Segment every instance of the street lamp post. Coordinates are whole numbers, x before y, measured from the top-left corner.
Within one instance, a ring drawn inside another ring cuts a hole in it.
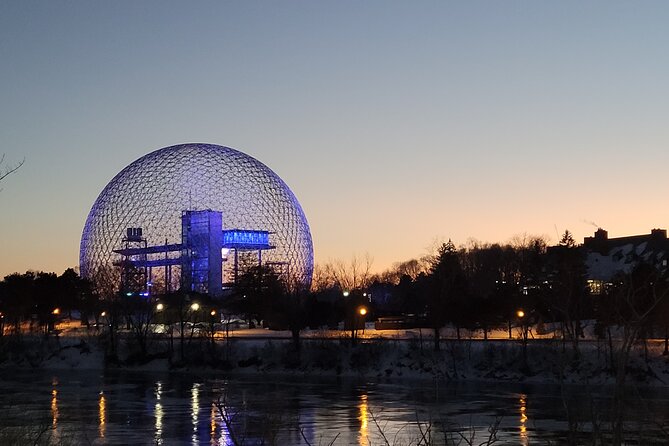
[[[523,352],[524,366],[527,367],[527,349],[528,333],[529,327],[525,312],[521,309],[518,309],[516,313],[517,317],[518,317],[521,330],[521,337]]]
[[[359,326],[362,322],[362,329],[364,334],[365,317],[368,312],[366,305],[359,305],[362,303],[360,294],[354,293],[350,293],[349,291],[345,291],[341,294],[346,298],[345,306],[346,310],[345,329],[347,325],[350,326],[351,334],[351,341],[352,345],[355,345],[357,339]],[[366,293],[361,296],[366,299]]]
[[[216,317],[218,313],[217,310],[213,309],[210,312],[210,331],[212,347],[213,349],[215,345],[215,341],[216,325],[217,319]],[[220,322],[220,317],[219,320]]]
[[[51,331],[55,330],[56,324],[57,319],[60,314],[60,308],[57,307],[53,309],[51,313],[50,324],[47,324],[47,334]]]
[[[366,320],[365,317],[368,311],[366,307],[362,306],[358,308],[358,314],[360,315],[362,324],[363,336],[364,334],[365,328],[365,324]]]
[[[526,316],[525,312],[521,309],[519,309],[516,313],[519,323],[521,330],[521,334],[523,341],[527,341],[528,335],[528,328],[529,330],[528,324],[526,320]]]

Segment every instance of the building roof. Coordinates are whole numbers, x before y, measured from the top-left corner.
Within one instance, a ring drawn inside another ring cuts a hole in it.
[[[609,238],[607,231],[600,228],[595,233],[593,237],[585,237],[583,246],[586,251],[586,265],[588,269],[588,278],[594,280],[610,281],[617,273],[630,273],[639,263],[646,263],[654,266],[662,271],[666,270],[669,257],[669,239],[667,239],[667,231],[663,229],[654,229],[648,234]]]

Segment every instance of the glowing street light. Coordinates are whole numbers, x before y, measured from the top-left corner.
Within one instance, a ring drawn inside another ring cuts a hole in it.
[[[344,291],[343,294],[344,297],[348,297],[350,295],[349,291]]]
[[[164,308],[164,304],[160,303],[159,302],[156,306],[156,310],[158,311],[162,311]]]
[[[520,321],[521,335],[523,354],[523,361],[524,367],[527,367],[527,344],[529,331],[529,327],[530,321],[528,320],[524,320],[525,312],[520,308],[516,313]]]
[[[190,306],[191,310],[196,311],[198,311],[200,307],[200,305],[196,302],[194,303]]]
[[[54,310],[52,312],[53,315],[59,315],[60,313],[60,309],[58,308],[54,308]]]
[[[365,324],[365,317],[368,311],[366,307],[362,306],[360,307],[359,307],[357,312],[360,316],[362,325],[362,330],[364,336]]]
[[[217,314],[216,310],[211,310],[210,315],[212,316],[216,316],[216,312]]]
[[[106,311],[102,311],[100,314],[101,317],[105,317],[106,315]]]

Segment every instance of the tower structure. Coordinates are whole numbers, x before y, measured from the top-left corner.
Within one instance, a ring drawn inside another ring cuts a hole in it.
[[[121,278],[120,291],[129,295],[145,293],[147,288],[147,270],[145,262],[146,256],[143,249],[147,247],[146,240],[142,235],[142,228],[131,227],[126,229],[126,234],[122,241],[125,249],[120,261],[116,265],[121,267]]]
[[[220,295],[222,291],[222,213],[210,210],[202,211],[184,211],[182,215],[182,250],[181,283],[183,289],[214,295]]]

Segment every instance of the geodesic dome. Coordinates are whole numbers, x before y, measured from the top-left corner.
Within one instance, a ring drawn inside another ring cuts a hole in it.
[[[113,251],[122,248],[127,228],[142,228],[142,234],[149,246],[181,242],[182,225],[181,214],[187,210],[213,210],[222,212],[223,229],[241,229],[269,231],[271,244],[276,248],[261,253],[264,264],[282,265],[283,271],[306,286],[310,286],[313,269],[313,245],[307,220],[297,199],[280,177],[262,163],[250,156],[231,148],[208,144],[183,144],[160,149],[143,156],[126,167],[109,182],[93,204],[84,226],[80,248],[81,275],[99,282],[116,283],[120,273],[113,263],[118,261],[119,255]],[[159,268],[155,274],[162,274]]]

